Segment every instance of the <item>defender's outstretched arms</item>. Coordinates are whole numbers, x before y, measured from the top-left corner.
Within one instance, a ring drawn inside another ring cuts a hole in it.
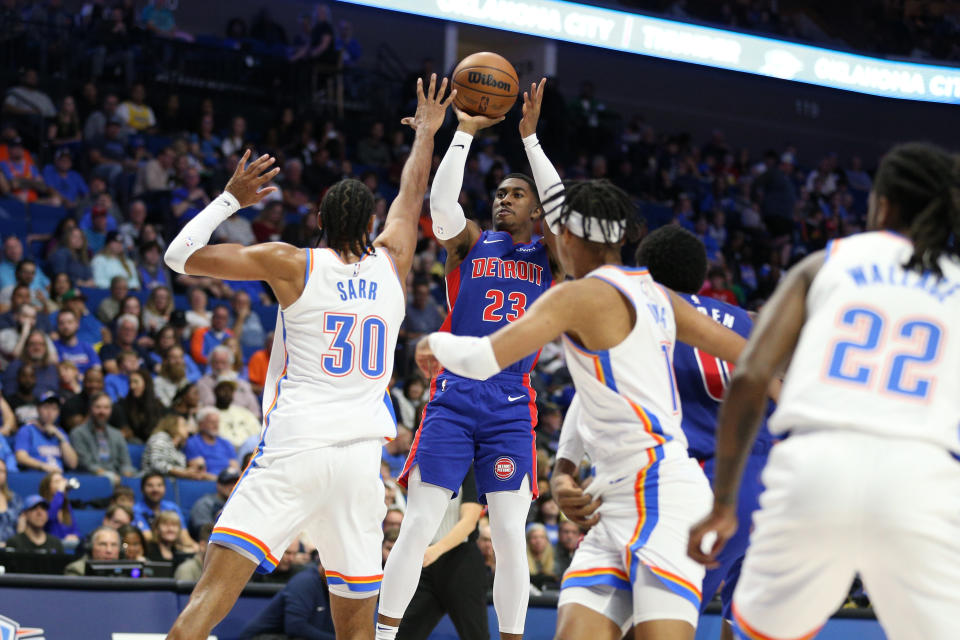
[[[224,192],[187,224],[171,243],[165,255],[166,264],[179,273],[206,276],[232,280],[264,280],[271,286],[281,305],[285,307],[299,298],[303,288],[303,274],[306,267],[306,255],[304,251],[286,243],[274,242],[245,246],[237,244],[207,245],[215,228],[240,209],[255,204],[274,191],[276,187],[261,188],[277,175],[279,168],[268,170],[276,159],[265,154],[247,165],[250,155],[248,149],[239,163]],[[401,279],[405,278],[412,262],[416,236],[416,227],[429,173],[434,134],[442,123],[444,112],[452,100],[453,94],[445,101],[439,101],[448,83],[444,78],[439,91],[435,91],[436,79],[434,74],[431,79],[428,99],[423,92],[422,81],[418,80],[418,109],[412,121],[417,123],[417,135],[402,175],[400,192],[391,207],[384,230],[374,244],[386,247],[394,259]]]
[[[744,466],[766,408],[766,402],[769,386],[791,357],[799,339],[806,313],[806,298],[809,287],[824,261],[824,251],[811,255],[791,270],[761,312],[735,369],[718,418],[713,511],[691,529],[688,547],[689,556],[710,568],[717,566],[716,557],[737,530],[737,498]],[[716,539],[708,552],[702,549],[703,540],[711,532],[716,532]]]
[[[417,89],[418,105],[416,113],[412,118],[405,118],[402,122],[414,128],[416,132],[410,155],[403,168],[399,193],[391,205],[383,230],[374,241],[374,246],[384,246],[395,261],[401,281],[405,279],[412,265],[417,238],[418,223],[431,169],[435,133],[442,125],[446,111],[456,94],[454,89],[444,101],[443,96],[448,85],[447,77],[443,79],[438,90],[436,90],[436,74],[432,74],[426,96],[423,89],[423,81],[418,79]]]
[[[179,273],[235,280],[264,280],[272,287],[282,307],[296,300],[302,291],[302,282],[306,261],[305,252],[288,244],[275,242],[245,246],[237,244],[208,245],[213,231],[224,221],[240,209],[257,203],[274,191],[276,187],[261,188],[277,175],[279,168],[270,169],[276,159],[266,154],[247,164],[250,157],[250,150],[246,150],[224,191],[183,228],[170,244],[165,255],[165,261],[170,268]]]
[[[458,375],[481,380],[486,379],[565,333],[587,348],[595,350],[613,348],[627,337],[629,330],[618,335],[610,330],[610,323],[596,323],[596,309],[607,309],[611,313],[631,314],[628,303],[614,287],[596,278],[585,278],[555,286],[537,300],[524,316],[487,337],[456,336],[449,333],[434,333],[418,343],[416,357],[418,364],[431,377],[441,366]],[[691,305],[665,287],[672,304],[677,327],[677,339],[725,360],[736,361],[746,343],[742,337],[695,310]]]

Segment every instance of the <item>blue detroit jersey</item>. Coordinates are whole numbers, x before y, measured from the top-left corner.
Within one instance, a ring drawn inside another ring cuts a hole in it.
[[[536,237],[529,243],[515,243],[509,233],[502,231],[484,231],[457,269],[447,274],[448,315],[440,330],[459,335],[483,337],[520,318],[535,300],[551,286],[553,277],[550,269],[547,248],[540,237]],[[531,371],[539,354],[537,351],[506,368],[503,372],[527,374]]]
[[[729,381],[731,365],[678,341],[674,354],[674,367],[682,409],[682,428],[687,438],[690,455],[700,461],[712,458],[715,452],[718,409]],[[745,310],[715,299],[688,294],[679,294],[701,312],[745,338],[749,336],[753,321]],[[774,441],[765,423],[774,408],[771,402],[758,434],[755,446],[767,451]]]

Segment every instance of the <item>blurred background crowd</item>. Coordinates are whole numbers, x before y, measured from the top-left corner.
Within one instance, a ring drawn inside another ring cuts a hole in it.
[[[415,77],[445,72],[430,58],[403,66],[403,81],[387,87],[364,63],[377,47],[321,3],[286,25],[264,9],[227,20],[220,34],[191,33],[178,27],[175,2],[99,1],[84,2],[0,0],[0,58],[5,62],[0,103],[0,360],[3,401],[0,436],[0,544],[18,552],[77,553],[57,567],[82,576],[84,559],[144,558],[196,576],[212,522],[259,440],[262,392],[277,314],[269,289],[258,282],[230,282],[173,274],[161,261],[167,241],[220,192],[246,148],[278,157],[277,193],[256,209],[244,210],[218,228],[214,240],[244,244],[281,240],[304,248],[318,246],[317,206],[326,189],[343,177],[359,178],[375,193],[378,228],[395,193],[412,136],[398,121],[413,109]],[[563,92],[550,80],[538,132],[544,148],[564,179],[608,178],[635,198],[640,234],[622,248],[627,265],[644,233],[663,224],[680,224],[704,241],[711,265],[702,293],[754,310],[763,304],[790,265],[834,238],[863,230],[875,159],[843,150],[813,156],[800,141],[762,149],[748,139],[729,139],[719,127],[706,137],[661,126],[641,112],[626,113],[607,106],[589,81]],[[624,2],[618,4],[679,18],[822,42],[887,54],[958,59],[957,3],[873,2],[843,4],[811,2],[804,14],[780,10],[795,3],[777,0]],[[399,424],[398,438],[384,448],[383,475],[387,485],[386,555],[403,515],[403,494],[395,482],[411,444],[429,387],[411,360],[416,340],[439,328],[445,317],[444,253],[432,236],[426,200],[391,389]],[[562,520],[546,481],[573,389],[557,344],[543,350],[532,382],[538,394],[537,440],[541,498],[531,507],[528,541],[531,581],[538,587],[555,587],[581,536],[578,527]],[[513,110],[503,124],[481,133],[469,155],[460,202],[465,212],[488,229],[493,188],[507,172],[527,170]],[[309,542],[294,543],[270,580],[284,580],[310,559]],[[222,86],[171,85],[170,76],[187,67],[219,76]],[[483,520],[478,540],[491,576],[497,564]],[[435,168],[456,125],[452,119],[437,137]],[[249,89],[250,101],[237,100],[236,87]]]

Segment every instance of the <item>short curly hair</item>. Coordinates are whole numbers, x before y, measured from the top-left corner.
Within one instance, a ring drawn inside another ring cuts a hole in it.
[[[636,252],[637,264],[647,268],[654,280],[679,293],[695,294],[702,288],[707,272],[707,260],[705,246],[694,234],[677,225],[667,225],[654,230],[642,240]]]

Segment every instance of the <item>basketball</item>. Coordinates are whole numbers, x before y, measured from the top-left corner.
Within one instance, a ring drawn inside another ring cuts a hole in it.
[[[466,57],[458,64],[453,73],[453,86],[458,92],[453,104],[458,108],[472,115],[480,115],[497,118],[507,113],[517,99],[519,85],[518,75],[511,63],[498,54],[490,52],[479,52]]]

